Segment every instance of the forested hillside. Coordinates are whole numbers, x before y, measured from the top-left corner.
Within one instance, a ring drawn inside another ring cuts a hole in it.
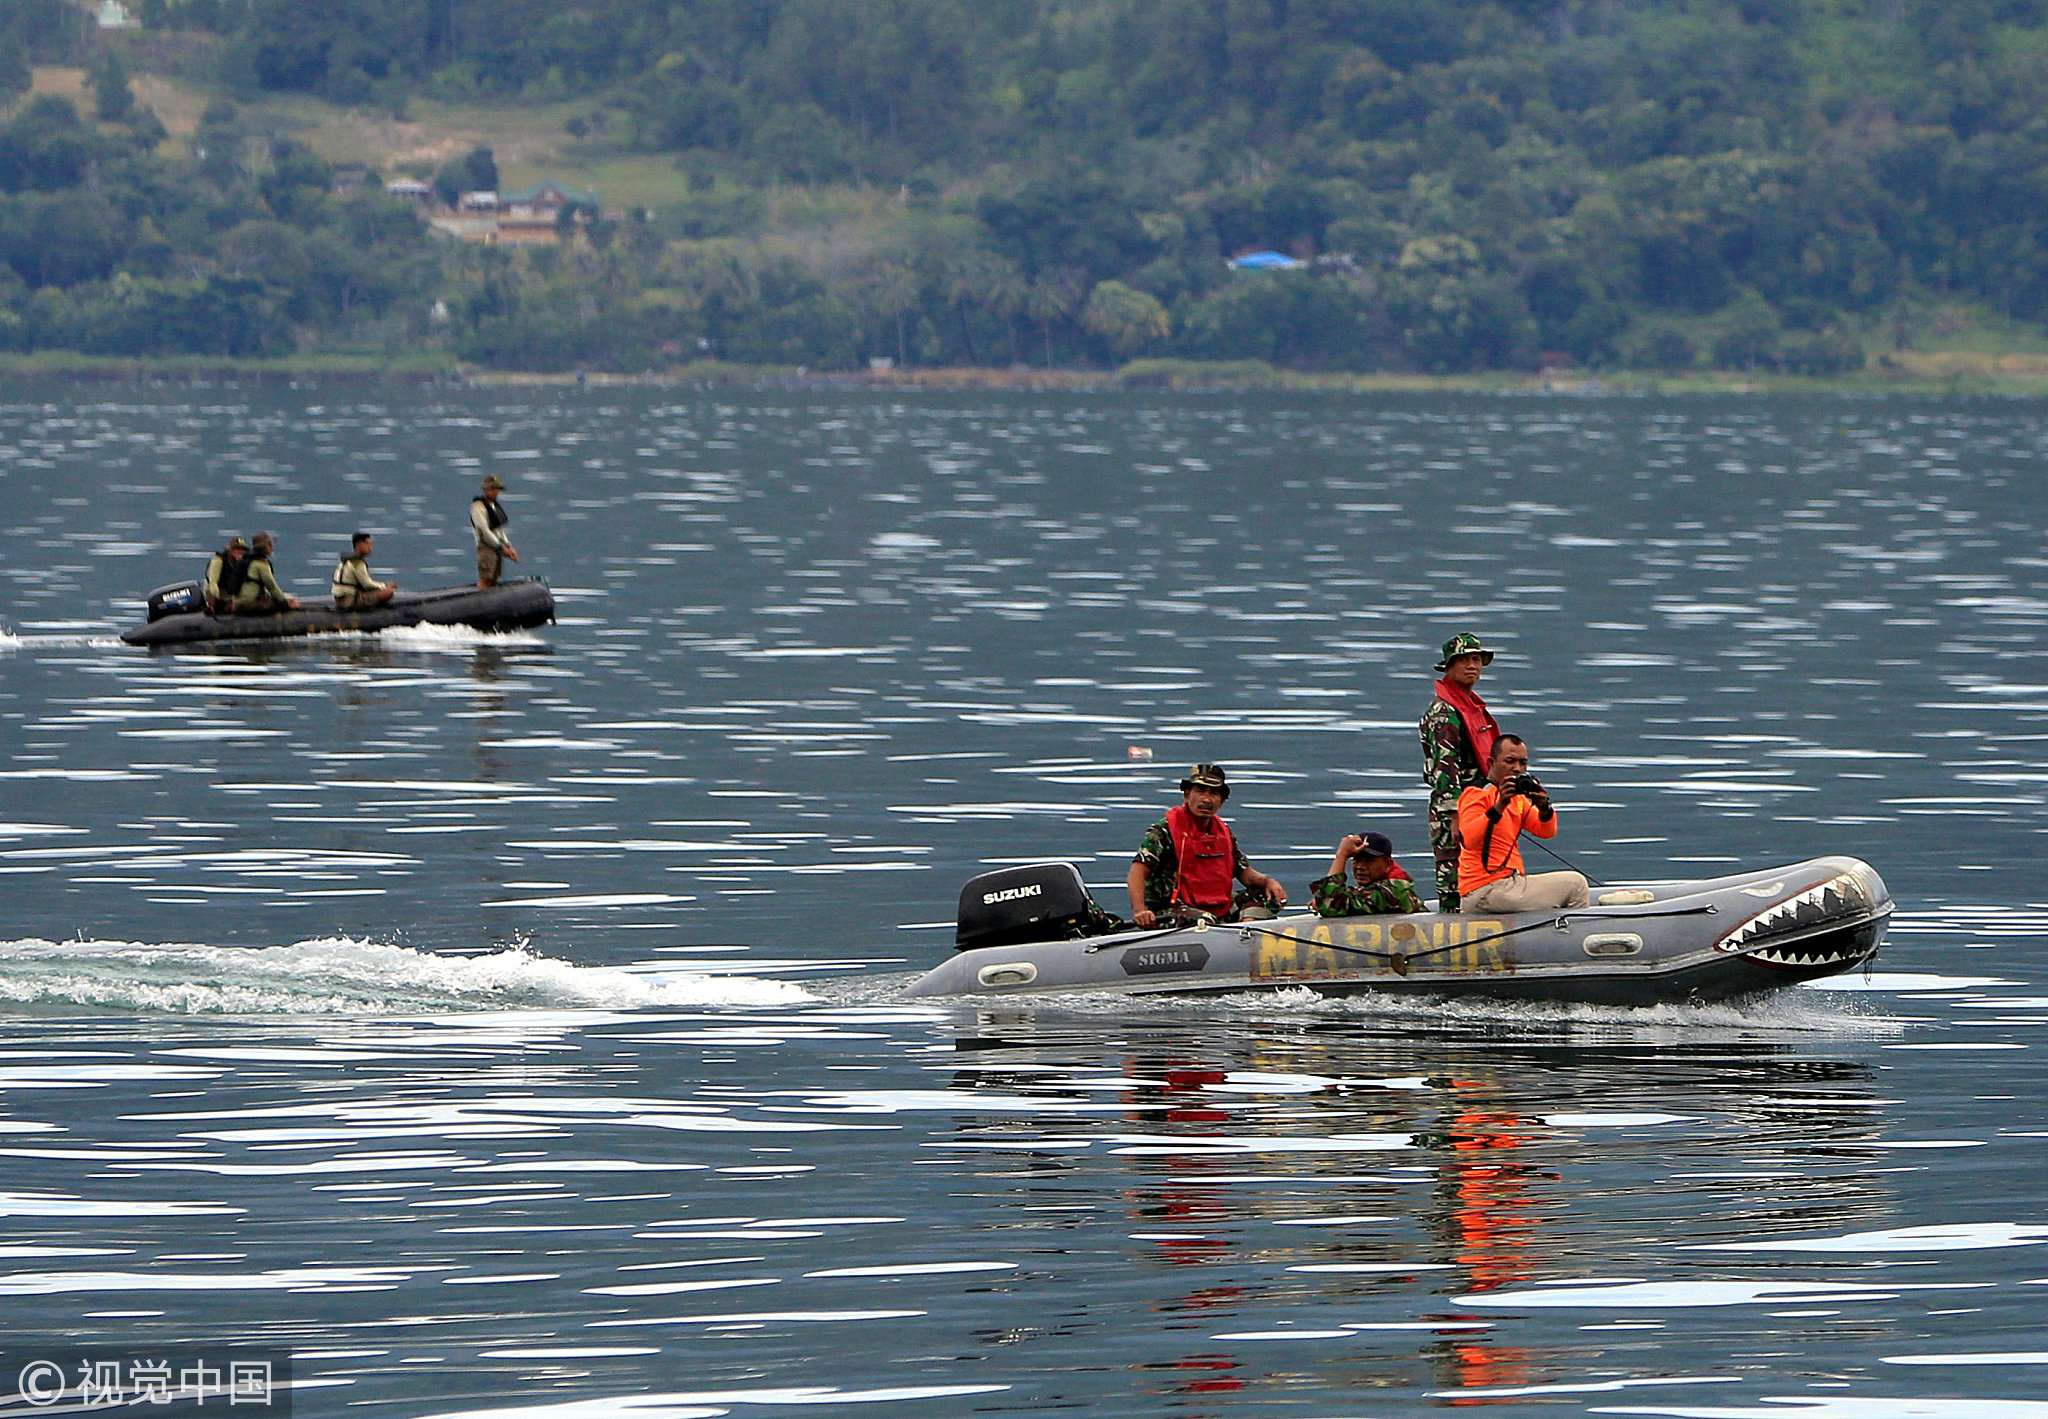
[[[501,367],[643,369],[697,356],[842,370],[885,355],[905,364],[1110,366],[1140,356],[1264,361],[1309,370],[1445,372],[1556,366],[1845,372],[1972,331],[2030,350],[2048,348],[2048,0],[947,0],[139,0],[140,30],[101,33],[67,0],[7,0],[0,36],[0,348],[243,354],[436,346]],[[370,188],[336,196],[331,163],[264,115],[287,98],[402,115],[429,103],[560,105],[564,179],[628,158],[665,177],[558,248],[512,252],[429,237],[416,210]],[[209,91],[215,100],[194,132],[173,141],[132,89],[145,71]],[[35,64],[88,70],[86,97],[27,96]],[[1297,259],[1293,269],[1231,270],[1227,259],[1260,248]]]

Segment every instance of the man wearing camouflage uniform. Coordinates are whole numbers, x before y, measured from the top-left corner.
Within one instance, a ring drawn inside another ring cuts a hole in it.
[[[1218,811],[1230,794],[1224,770],[1215,764],[1196,764],[1180,782],[1184,802],[1148,827],[1126,877],[1134,925],[1149,929],[1161,920],[1202,914],[1226,921],[1270,919],[1288,900],[1282,884],[1251,866]]]
[[[1414,913],[1425,910],[1406,871],[1395,860],[1391,840],[1384,834],[1370,831],[1345,835],[1336,848],[1327,874],[1310,885],[1314,909],[1320,917]]]
[[[1429,789],[1428,826],[1436,867],[1437,910],[1444,912],[1459,910],[1457,804],[1464,789],[1486,784],[1486,768],[1500,727],[1474,689],[1486,665],[1495,657],[1474,634],[1460,633],[1443,643],[1435,696],[1418,723],[1424,758],[1424,780]]]

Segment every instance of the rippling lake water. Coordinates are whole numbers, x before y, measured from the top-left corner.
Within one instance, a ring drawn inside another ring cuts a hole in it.
[[[1219,397],[13,384],[0,393],[0,1277],[6,1362],[69,1348],[288,1350],[300,1413],[760,1415],[803,1412],[1380,1415],[1484,1404],[1502,1412],[1692,1416],[2048,1416],[2047,1026],[2047,425],[2037,404],[1802,400]],[[1876,968],[1746,1007],[1612,1011],[1311,1000],[906,1003],[903,985],[948,950],[959,883],[991,865],[1068,857],[1116,908],[1130,850],[1195,759],[1226,764],[1240,839],[1301,900],[1342,832],[1377,827],[1428,877],[1415,728],[1440,640],[1468,628],[1503,648],[1481,688],[1561,800],[1560,852],[1603,881],[1708,875],[1839,851],[1875,864],[1900,905]],[[276,530],[286,584],[315,595],[353,528],[376,532],[378,571],[420,589],[469,578],[466,502],[483,471],[502,473],[522,565],[556,587],[561,623],[510,637],[435,630],[150,654],[118,642],[150,586],[193,576],[230,531]]]

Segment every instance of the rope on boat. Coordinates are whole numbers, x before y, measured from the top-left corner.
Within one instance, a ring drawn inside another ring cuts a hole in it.
[[[1470,939],[1446,943],[1416,952],[1384,950],[1319,941],[1249,922],[1221,923],[1210,913],[1198,913],[1192,918],[1136,936],[1097,941],[1084,947],[1086,955],[1114,947],[1120,949],[1191,929],[1201,933],[1217,926],[1234,926],[1243,938],[1255,935],[1384,961],[1396,975],[1405,975],[1411,963],[1454,949],[1486,944],[1547,927],[1563,932],[1576,920],[1620,921],[1718,914],[1719,908],[1711,903],[1700,906],[1641,912],[1585,912],[1569,913]],[[1731,957],[1742,957],[1786,944],[1781,940],[1767,940],[1725,953]],[[1872,917],[1877,921],[1890,914],[1889,906]]]
[[[1581,912],[1533,922],[1480,937],[1450,942],[1415,952],[1387,951],[1310,940],[1301,936],[1248,923],[1237,923],[1238,930],[1245,935],[1257,934],[1324,949],[1361,955],[1385,961],[1396,974],[1405,974],[1410,963],[1450,950],[1484,944],[1548,927],[1561,931],[1569,929],[1573,920],[1638,920],[1647,918],[1718,914],[1718,908],[1710,903],[1700,906],[1651,912],[1607,913]]]
[[[1479,937],[1455,941],[1411,953],[1315,941],[1296,934],[1248,922],[1231,923],[1243,937],[1259,936],[1382,960],[1398,975],[1406,974],[1410,963],[1455,949],[1485,944],[1548,927],[1559,931],[1568,930],[1574,920],[1611,920],[1620,921],[1718,914],[1718,908],[1711,903],[1700,906],[1643,912],[1577,912],[1532,922]],[[1191,921],[1184,921],[1134,937],[1121,937],[1089,944],[1083,950],[1088,955],[1113,947],[1120,949],[1191,929],[1201,933],[1220,924],[1212,914],[1200,913]]]

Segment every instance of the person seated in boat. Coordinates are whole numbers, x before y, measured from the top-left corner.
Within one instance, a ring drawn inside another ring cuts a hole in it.
[[[487,475],[482,481],[478,495],[471,500],[470,520],[477,547],[478,587],[487,588],[498,585],[504,560],[519,561],[519,555],[503,532],[509,521],[509,514],[500,506],[499,494],[505,485],[496,475]]]
[[[1326,875],[1311,883],[1310,892],[1316,914],[1325,917],[1413,913],[1425,910],[1411,877],[1395,858],[1391,841],[1385,834],[1369,831],[1346,835],[1337,846]]]
[[[238,534],[210,558],[202,583],[202,593],[208,614],[216,617],[232,613],[235,599],[247,577],[249,543]]]
[[[1204,914],[1225,921],[1268,919],[1288,901],[1282,884],[1251,866],[1219,812],[1229,793],[1225,771],[1215,764],[1196,764],[1180,782],[1184,802],[1148,827],[1126,876],[1133,924],[1147,929],[1164,917],[1178,919]]]
[[[350,553],[339,560],[332,577],[331,588],[336,608],[340,610],[361,610],[384,604],[390,601],[395,592],[396,582],[378,582],[369,573],[368,558],[375,549],[372,534],[359,531],[353,535]]]
[[[300,608],[299,600],[285,592],[277,580],[272,562],[275,540],[271,533],[261,532],[253,535],[251,554],[244,581],[235,597],[234,610],[236,615],[258,615],[277,614]]]
[[[1523,831],[1538,839],[1555,838],[1558,828],[1555,810],[1547,791],[1529,771],[1530,755],[1525,741],[1516,735],[1501,734],[1494,748],[1485,784],[1463,790],[1457,806],[1461,852],[1458,875],[1461,912],[1495,914],[1582,907],[1588,904],[1588,881],[1575,870],[1528,875],[1517,842]]]

